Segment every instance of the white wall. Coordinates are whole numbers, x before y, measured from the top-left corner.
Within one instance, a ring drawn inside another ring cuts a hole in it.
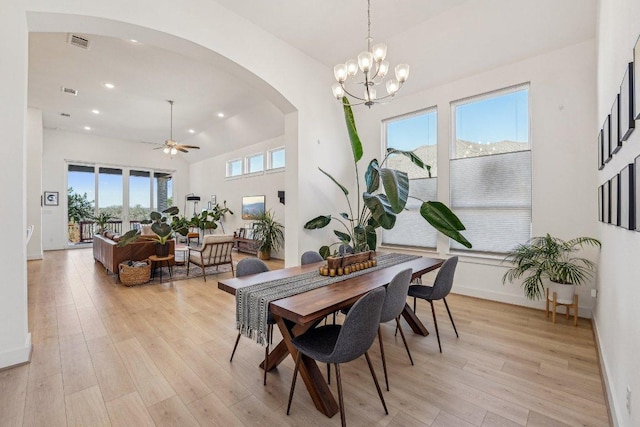
[[[284,137],[269,140],[192,164],[190,170],[190,180],[191,184],[189,191],[203,198],[199,207],[204,208],[212,195],[216,195],[217,201],[222,207],[222,203],[225,199],[228,207],[233,211],[235,215],[226,215],[224,221],[225,233],[230,234],[251,221],[241,219],[241,205],[243,196],[265,195],[265,208],[273,212],[277,221],[285,224],[285,205],[281,204],[277,196],[277,191],[285,191],[285,174],[284,170],[276,171],[268,171],[259,174],[227,179],[225,175],[226,169],[226,161],[236,159],[243,159],[247,156],[262,153],[267,157],[268,150],[284,146]],[[284,258],[284,249],[276,253],[272,252],[272,258]]]
[[[520,61],[412,95],[396,99],[392,103],[369,110],[356,110],[356,122],[365,148],[364,163],[375,157],[381,158],[381,120],[387,118],[434,106],[438,107],[438,186],[439,200],[449,203],[449,149],[451,138],[450,102],[457,100],[530,81],[530,103],[532,158],[533,210],[533,236],[548,232],[566,239],[584,235],[593,236],[595,232],[596,208],[594,166],[596,162],[595,140],[593,126],[595,118],[595,41],[591,40]],[[530,301],[525,298],[519,284],[502,284],[501,278],[505,270],[500,261],[462,256],[456,275],[454,292],[511,303],[542,308],[543,301]],[[590,316],[593,303],[590,293],[591,284],[580,287],[580,315]],[[448,257],[448,240],[440,236],[437,254]]]
[[[161,170],[174,170],[174,200],[183,200],[189,185],[188,163],[179,155],[171,157],[158,150],[153,150],[154,146],[150,144],[99,137],[89,134],[45,129],[42,169],[43,191],[59,191],[59,206],[44,206],[42,210],[43,250],[65,249],[67,242],[67,216],[66,212],[67,196],[67,161],[78,161],[103,165],[134,167]]]
[[[27,220],[27,224],[35,226],[32,236],[27,247],[27,259],[31,260],[38,259],[42,259],[43,255],[42,242],[42,210],[41,206],[42,202],[42,165],[43,143],[43,126],[42,111],[32,108],[28,108],[26,135],[27,153]]]
[[[1,88],[0,117],[0,127],[3,137],[3,154],[0,158],[0,168],[4,178],[0,190],[0,198],[5,208],[0,210],[0,220],[3,225],[3,239],[5,244],[0,246],[0,269],[3,273],[2,285],[0,285],[0,368],[27,361],[31,351],[31,336],[28,332],[26,270],[26,157],[25,128],[27,81],[27,27],[22,2],[18,0],[3,1],[0,17],[0,80],[6,83]]]
[[[640,267],[637,261],[637,255],[640,251],[640,233],[598,223],[597,230],[603,245],[598,276],[599,282],[599,294],[594,314],[597,335],[601,350],[601,357],[615,424],[622,426],[640,426],[640,293]],[[592,140],[611,109],[615,96],[618,92],[627,63],[633,61],[633,49],[640,32],[640,3],[633,0],[601,0],[598,28],[598,47],[597,116],[592,125]],[[600,172],[593,172],[597,179],[595,185],[599,186],[635,159],[640,153],[640,121],[636,121],[636,128],[622,148]],[[631,388],[631,413],[626,408],[626,386]],[[590,143],[589,150],[595,151],[595,143]]]

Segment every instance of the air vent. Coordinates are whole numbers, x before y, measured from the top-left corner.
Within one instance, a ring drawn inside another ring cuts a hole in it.
[[[72,116],[68,113],[60,113],[61,116],[66,118],[70,118]]]
[[[78,92],[77,90],[69,88],[62,86],[61,89],[62,92],[70,95],[77,96]]]
[[[68,37],[67,42],[72,45],[85,49],[89,49],[89,39],[86,38],[78,35],[72,34],[68,34]]]

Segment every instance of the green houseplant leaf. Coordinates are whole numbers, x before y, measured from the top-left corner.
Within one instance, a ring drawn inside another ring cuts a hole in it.
[[[307,222],[304,226],[305,229],[318,229],[323,228],[328,225],[331,221],[331,217],[330,215],[328,216],[319,216]]]
[[[384,168],[380,170],[380,174],[386,196],[393,211],[396,214],[400,213],[405,208],[408,197],[409,187],[409,182],[408,175],[404,172],[392,169]]]
[[[379,167],[377,159],[373,159],[369,164],[365,173],[365,182],[367,187],[366,191],[369,193],[372,193],[378,190],[379,186],[380,176],[379,171]]]
[[[364,203],[370,211],[372,216],[381,227],[387,229],[392,229],[395,224],[396,216],[394,211],[386,195],[384,194],[379,194],[373,195],[366,193],[363,194]]]
[[[343,100],[345,119],[354,159],[356,163],[362,158],[363,152],[363,148],[356,128],[355,121],[348,99],[345,96],[341,99]]]
[[[345,196],[348,196],[349,192],[347,189],[328,173],[320,168],[319,169],[320,171],[331,179],[343,192]]]
[[[432,226],[445,235],[453,239],[468,248],[472,247],[471,243],[458,231],[465,230],[465,227],[459,219],[447,206],[440,202],[429,201],[422,204],[420,210],[421,216],[429,222]]]

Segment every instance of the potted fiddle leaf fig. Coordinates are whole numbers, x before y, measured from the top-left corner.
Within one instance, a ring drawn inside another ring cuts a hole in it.
[[[146,225],[151,224],[151,229],[154,234],[147,235],[147,238],[156,242],[156,255],[161,256],[167,256],[169,251],[168,241],[176,233],[186,236],[188,228],[183,221],[173,220],[174,218],[178,218],[179,210],[177,207],[173,206],[161,212],[154,211],[150,213],[150,218],[141,221],[141,224]],[[125,246],[138,240],[142,234],[140,229],[136,230],[131,230],[124,234],[120,239],[118,246]],[[173,219],[169,223],[169,218]]]
[[[542,298],[546,280],[548,286],[552,286],[558,296],[558,302],[565,303],[572,303],[576,285],[580,285],[593,275],[596,266],[590,259],[574,256],[578,251],[586,246],[600,247],[601,243],[597,239],[589,237],[579,237],[566,241],[548,234],[544,236],[533,237],[525,243],[517,246],[508,252],[504,260],[515,264],[503,275],[502,282],[518,280],[524,277],[522,284],[526,297],[533,300]]]
[[[367,188],[361,194],[358,164],[363,155],[363,148],[357,131],[353,114],[348,99],[343,96],[343,106],[346,125],[352,149],[356,179],[356,193],[361,195],[354,210],[349,197],[349,190],[335,179],[331,174],[320,168],[320,171],[338,186],[344,195],[347,203],[348,211],[335,215],[321,215],[308,221],[304,226],[305,229],[318,229],[323,228],[333,221],[338,222],[340,227],[333,232],[347,252],[362,252],[375,249],[377,244],[376,230],[381,227],[388,230],[394,227],[397,215],[405,210],[409,194],[409,179],[407,173],[384,166],[390,156],[401,155],[410,159],[413,164],[430,172],[430,167],[411,151],[389,149],[382,162],[372,158],[367,167],[363,178]],[[468,248],[473,246],[460,232],[466,229],[455,214],[443,203],[436,201],[422,201],[419,214],[432,226],[442,233]],[[330,246],[322,246],[319,251],[325,259],[331,252]]]
[[[284,226],[276,220],[272,212],[270,211],[266,211],[259,216],[253,226],[253,238],[256,242],[259,258],[265,260],[269,260],[271,255],[271,251],[278,251],[284,244]]]

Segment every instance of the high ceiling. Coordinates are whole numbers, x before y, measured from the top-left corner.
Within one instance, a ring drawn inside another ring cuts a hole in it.
[[[145,43],[81,33],[91,42],[88,50],[67,43],[67,33],[32,33],[30,37],[29,73],[29,105],[43,110],[44,127],[80,132],[120,139],[160,144],[169,137],[169,99],[174,99],[173,136],[176,141],[204,146],[197,156],[184,156],[191,161],[280,135],[283,131],[283,114],[255,90],[253,86],[216,60],[184,55]],[[371,30],[374,41],[385,41],[389,46],[389,59],[392,64],[406,62],[411,65],[411,76],[403,92],[417,91],[479,73],[514,61],[594,38],[596,0],[539,0],[531,1],[491,0],[372,0]],[[332,66],[354,56],[364,48],[367,28],[366,0],[325,0],[314,3],[296,0],[214,0],[219,4],[300,50],[327,67],[327,92],[332,84]],[[60,90],[62,86],[77,90],[78,96],[67,95]],[[106,82],[115,84],[114,90],[103,87]]]

